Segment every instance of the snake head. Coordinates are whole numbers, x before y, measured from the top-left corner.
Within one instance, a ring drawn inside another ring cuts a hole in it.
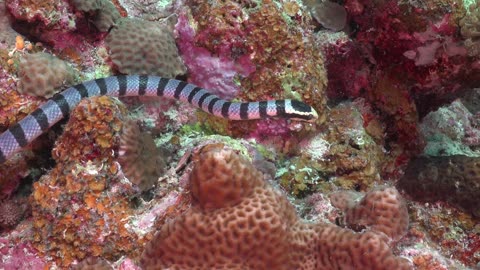
[[[285,107],[285,116],[290,119],[301,121],[314,122],[318,119],[318,114],[313,107],[310,106],[303,102],[296,100],[286,100]]]

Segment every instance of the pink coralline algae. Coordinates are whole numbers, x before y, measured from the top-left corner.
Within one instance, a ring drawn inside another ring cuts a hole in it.
[[[458,28],[455,22],[464,16],[464,5],[446,0],[444,5],[429,4],[425,6],[414,3],[402,3],[395,1],[384,1],[380,3],[364,0],[350,0],[345,2],[345,7],[349,15],[350,22],[355,26],[354,33],[349,39],[341,38],[336,42],[331,42],[321,45],[327,55],[327,70],[330,82],[328,94],[332,97],[370,97],[368,101],[383,114],[392,115],[404,114],[406,117],[388,118],[392,128],[387,131],[391,147],[395,147],[392,142],[399,143],[409,151],[408,156],[418,152],[414,148],[421,148],[421,142],[415,142],[418,135],[415,125],[417,119],[446,101],[452,100],[452,93],[460,93],[464,87],[468,87],[478,80],[478,71],[475,58],[468,55],[461,36],[458,35]],[[381,97],[376,89],[385,88],[386,81],[391,81],[392,77],[397,77],[389,88],[404,89],[398,94],[404,100],[393,113],[384,103],[389,97]],[[403,133],[409,129],[414,130],[412,136]]]
[[[255,131],[248,135],[249,137],[254,138],[259,141],[263,141],[267,140],[272,136],[283,136],[287,137],[291,135],[291,131],[286,120],[280,119],[276,120],[276,119],[267,119],[259,122]]]
[[[37,250],[33,247],[31,243],[27,242],[16,245],[12,243],[5,239],[0,239],[0,268],[6,270],[28,269],[35,270],[40,270],[44,269],[48,267],[48,263],[42,258]]]
[[[178,38],[179,49],[183,59],[188,68],[190,75],[189,82],[196,84],[208,89],[212,89],[213,93],[225,99],[231,99],[237,96],[240,88],[236,81],[241,77],[248,77],[251,73],[255,71],[255,66],[252,62],[248,53],[233,60],[230,56],[230,52],[226,49],[220,50],[219,54],[215,55],[206,49],[195,45],[195,31],[189,23],[189,17],[186,11],[182,11],[179,16],[176,31]]]
[[[71,21],[73,19],[70,12],[71,8],[67,1],[59,0],[48,1],[34,0],[5,0],[7,7],[16,20],[29,22],[30,23],[39,23],[44,27],[46,27],[50,30],[63,28],[72,26]]]

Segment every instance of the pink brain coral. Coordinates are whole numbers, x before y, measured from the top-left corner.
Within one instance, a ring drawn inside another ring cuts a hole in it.
[[[207,145],[194,155],[194,168],[190,177],[191,190],[195,203],[184,215],[164,224],[144,251],[141,262],[144,269],[289,269],[392,269],[411,269],[410,263],[406,260],[393,255],[384,236],[373,232],[359,233],[330,224],[316,224],[304,222],[298,218],[293,207],[285,197],[264,181],[261,174],[246,159],[221,145]]]
[[[407,232],[409,221],[407,208],[405,203],[398,191],[394,187],[381,186],[369,192],[362,198],[359,193],[348,191],[342,191],[331,194],[330,197],[332,204],[345,212],[344,219],[345,225],[353,229],[362,229],[365,227],[374,232],[383,233],[393,240],[399,240]]]

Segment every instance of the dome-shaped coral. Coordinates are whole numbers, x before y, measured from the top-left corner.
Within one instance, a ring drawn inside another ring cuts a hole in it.
[[[166,26],[156,22],[151,22],[137,19],[123,18],[111,31],[106,39],[107,45],[110,51],[112,61],[121,73],[128,74],[133,74],[156,75],[171,78],[186,72],[186,68],[178,55],[178,51],[175,42],[172,31]]]
[[[19,80],[18,91],[23,94],[48,98],[54,95],[58,91],[74,82],[75,78],[75,70],[64,61],[50,54],[42,52],[32,54],[26,54],[20,62],[19,69]]]
[[[193,197],[199,202],[183,215],[171,222],[166,223],[147,246],[142,257],[143,269],[250,269],[261,270],[265,269],[286,270],[296,269],[313,270],[348,269],[411,269],[409,262],[393,255],[384,235],[373,232],[359,233],[330,224],[316,224],[303,222],[296,215],[295,210],[285,197],[264,181],[262,175],[244,158],[222,145],[207,145],[193,155],[195,164],[190,179]]]

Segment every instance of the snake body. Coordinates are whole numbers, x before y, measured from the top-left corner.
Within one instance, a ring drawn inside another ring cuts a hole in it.
[[[182,81],[154,76],[134,75],[122,75],[92,80],[73,86],[57,94],[29,115],[0,135],[0,165],[21,149],[30,143],[53,125],[68,115],[71,110],[84,98],[101,95],[116,96],[158,96],[175,99],[192,104],[204,111],[216,116],[232,120],[247,120],[267,118],[272,117],[287,118],[305,121],[314,121],[318,116],[313,108],[302,102],[294,100],[277,100],[254,102],[231,102],[222,99],[204,89]]]

